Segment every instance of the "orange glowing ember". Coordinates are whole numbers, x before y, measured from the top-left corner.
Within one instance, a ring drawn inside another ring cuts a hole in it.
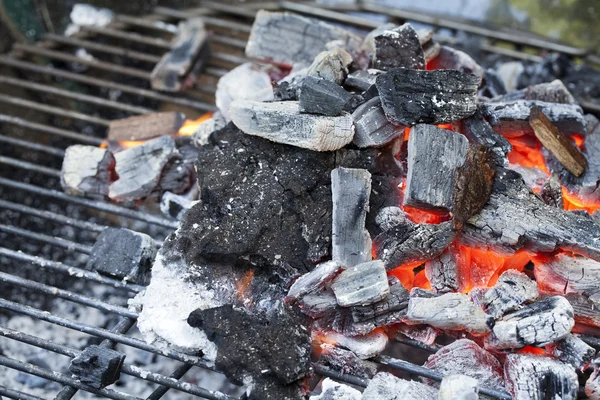
[[[535,347],[531,346],[527,346],[520,349],[515,352],[522,354],[545,355],[546,351],[542,348]]]
[[[408,266],[406,267],[403,266],[390,271],[389,270],[388,274],[397,278],[406,289],[409,290],[414,286],[414,281],[415,275],[413,271],[413,267]]]
[[[515,164],[530,168],[536,167],[545,172],[548,173],[543,156],[541,152],[541,146],[538,142],[534,148],[524,143],[518,138],[507,138],[513,147],[511,152],[508,155],[508,159],[511,164]]]
[[[417,208],[409,206],[403,205],[401,207],[411,221],[418,224],[422,223],[429,224],[438,224],[442,222],[450,220],[450,215],[447,213],[443,213],[439,214]]]
[[[196,130],[199,125],[203,122],[207,120],[212,117],[213,113],[209,112],[204,114],[195,120],[186,120],[181,128],[179,129],[178,134],[181,136],[191,136]]]
[[[579,210],[577,209],[585,210],[591,214],[595,211],[600,209],[600,204],[596,203],[597,204],[591,203],[588,204],[584,201],[568,191],[567,189],[563,187],[562,190],[564,205],[564,210]]]
[[[252,281],[254,276],[254,271],[252,270],[248,270],[243,276],[236,284],[236,288],[237,294],[240,299],[245,301],[248,297],[246,293]]]

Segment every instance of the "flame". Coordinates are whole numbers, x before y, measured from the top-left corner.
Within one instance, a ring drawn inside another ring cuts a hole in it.
[[[207,120],[212,117],[213,113],[209,112],[204,114],[195,120],[186,120],[177,133],[181,136],[191,136],[196,130],[199,125],[203,122]]]
[[[600,209],[600,204],[594,203],[587,203],[583,200],[579,198],[575,195],[571,193],[563,186],[562,190],[564,205],[564,210],[585,210],[591,214]]]
[[[414,278],[414,282],[413,287],[416,287],[428,290],[431,290],[431,285],[427,278],[425,274],[425,270],[422,270],[416,274]]]
[[[583,149],[584,141],[584,136],[580,135],[572,135],[571,137],[574,141],[576,145],[580,150]]]
[[[415,275],[413,269],[415,267],[406,266],[406,267],[402,266],[392,270],[388,272],[388,276],[389,275],[396,277],[407,290],[411,290],[414,285],[414,281]],[[423,263],[418,263],[421,264]]]
[[[530,168],[535,167],[549,174],[547,167],[546,167],[544,158],[541,152],[541,145],[537,142],[534,148],[525,142],[519,138],[506,138],[512,144],[512,151],[507,156],[510,163],[519,165]]]
[[[516,351],[517,353],[524,354],[542,355],[546,355],[546,351],[542,348],[535,347],[531,346],[526,346]]]
[[[239,299],[245,302],[248,298],[247,293],[249,287],[253,279],[254,275],[254,270],[248,270],[236,284],[237,295]]]
[[[126,149],[132,148],[140,145],[144,143],[147,140],[136,140],[134,141],[120,141],[119,143],[119,147]]]
[[[442,222],[450,220],[450,215],[447,213],[436,213],[429,211],[405,205],[401,205],[401,207],[411,221],[418,224],[424,223],[427,224],[438,224]]]

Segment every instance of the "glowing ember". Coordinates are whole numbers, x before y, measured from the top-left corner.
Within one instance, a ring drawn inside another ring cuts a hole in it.
[[[247,292],[250,285],[252,281],[254,276],[254,271],[249,269],[244,275],[236,284],[237,297],[245,302],[248,300],[249,296],[247,296]]]
[[[195,120],[186,120],[177,133],[181,136],[191,136],[197,129],[198,125],[212,117],[213,113],[209,112],[204,114]]]
[[[591,214],[595,211],[600,209],[600,204],[587,203],[573,194],[569,193],[567,189],[563,187],[562,191],[564,203],[564,210],[585,210]]]
[[[536,167],[545,172],[548,173],[543,156],[541,152],[541,145],[538,143],[533,147],[516,138],[507,138],[513,147],[512,151],[507,156],[510,163],[519,165],[530,168]]]

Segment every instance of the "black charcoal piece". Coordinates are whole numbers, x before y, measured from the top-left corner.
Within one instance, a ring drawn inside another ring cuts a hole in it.
[[[344,50],[336,47],[335,49],[319,53],[311,64],[306,72],[307,76],[326,80],[341,86],[344,82],[348,73],[348,67],[352,62],[352,57]]]
[[[87,264],[87,268],[119,279],[125,279],[140,284],[147,283],[154,258],[158,249],[153,239],[148,235],[123,228],[106,228],[98,237],[93,247]]]
[[[88,195],[100,197],[104,197],[108,195],[109,191],[109,186],[113,180],[115,161],[113,154],[106,149],[91,146],[81,145],[72,145],[66,149],[61,172],[61,185],[66,193],[71,195],[82,196]]]
[[[171,192],[178,195],[188,192],[197,179],[194,167],[194,160],[186,160],[180,155],[182,152],[180,147],[180,154],[175,155],[164,167],[158,183],[153,191],[159,195],[165,192]]]
[[[359,48],[362,41],[360,37],[340,28],[318,20],[306,18],[295,14],[260,10],[256,15],[246,47],[246,56],[253,58],[290,66],[303,63],[309,65],[319,53],[325,50],[328,42],[339,41],[344,49],[351,51]]]
[[[375,69],[388,70],[401,67],[401,68],[424,69],[425,65],[424,51],[421,47],[420,41],[416,31],[408,22],[401,26],[393,29],[385,30],[374,37],[374,45],[373,64]]]
[[[179,130],[185,122],[186,118],[184,114],[179,112],[169,111],[171,112],[159,112],[140,115],[110,121],[107,137],[108,141],[129,141],[144,140],[163,135],[173,135],[178,134]]]
[[[361,105],[353,112],[352,117],[354,121],[355,130],[355,134],[353,142],[360,148],[371,147],[379,147],[387,144],[398,137],[404,134],[404,128],[393,125],[387,119],[383,111],[379,97],[374,97]]]
[[[427,261],[425,264],[425,274],[431,285],[431,289],[437,293],[441,293],[456,292],[460,290],[461,286],[458,259],[458,254],[457,249],[453,246],[451,246],[437,257]]]
[[[257,136],[279,143],[291,145],[316,151],[330,151],[340,149],[352,141],[354,134],[352,117],[348,115],[331,117],[306,114],[301,114],[300,103],[292,101],[267,103],[244,100],[237,100],[232,102],[229,108],[229,115],[234,124],[246,134]]]
[[[452,70],[441,70],[427,71],[397,68],[377,77],[376,83],[385,113],[389,121],[398,125],[413,125],[419,123],[428,123],[433,124],[448,123],[469,117],[477,110],[477,89],[481,79],[476,76]]]
[[[337,276],[333,281],[331,287],[340,306],[347,307],[359,305],[364,306],[373,304],[387,297],[390,292],[388,281],[384,264],[381,260],[376,260],[359,264],[349,267]]]
[[[408,304],[409,293],[395,276],[388,276],[389,290],[389,295],[377,302],[366,306],[355,306],[351,308],[351,314],[354,322],[361,322],[370,321],[377,318],[382,317],[381,321],[383,321],[387,315],[399,311],[404,311]],[[374,322],[380,322],[379,318],[378,321],[371,321]]]
[[[94,345],[86,347],[79,355],[72,359],[68,370],[80,381],[97,389],[101,389],[114,383],[119,379],[122,366],[126,356],[118,351]]]
[[[372,87],[375,84],[377,76],[384,72],[374,69],[369,69],[365,70],[358,70],[349,74],[345,80],[344,85],[350,88],[355,89],[362,91],[365,91]]]
[[[371,260],[372,244],[370,234],[365,228],[365,220],[368,209],[371,190],[371,175],[366,169],[337,168],[331,172],[331,186],[333,210],[332,215],[332,259],[340,263],[345,269]]]
[[[480,304],[485,312],[498,319],[507,312],[515,310],[519,308],[523,303],[534,301],[539,297],[538,287],[535,281],[531,280],[526,274],[515,270],[509,270],[502,273],[494,286],[486,291],[481,300]]]
[[[505,102],[517,100],[537,100],[550,103],[575,104],[575,100],[569,91],[561,80],[557,79],[551,82],[534,85],[521,90],[509,93],[494,99],[491,101],[498,102]]]
[[[441,45],[433,40],[435,34],[432,30],[426,29],[419,29],[417,32],[421,46],[423,50],[426,63],[428,63],[437,57],[441,49]]]
[[[407,177],[404,204],[430,210],[451,210],[455,183],[454,177],[457,168],[463,165],[468,151],[468,142],[465,137],[457,133],[431,125],[420,124],[411,128],[408,144],[407,171]]]
[[[479,382],[475,379],[465,375],[453,374],[444,376],[440,385],[438,400],[477,400],[479,397]]]
[[[600,262],[583,257],[574,256],[562,253],[555,255],[551,260],[534,259],[535,266],[534,271],[536,278],[542,290],[550,293],[593,292],[600,290]]]
[[[352,352],[330,344],[325,343],[320,346],[321,354],[317,362],[322,365],[326,366],[344,374],[349,374],[362,377],[370,380],[377,372],[377,365],[373,362],[362,360]]]
[[[321,288],[324,284],[332,279],[342,269],[342,265],[335,261],[328,261],[318,265],[310,272],[301,276],[293,283],[288,292],[287,297],[290,299],[297,299],[317,290]]]
[[[557,359],[564,363],[569,364],[582,372],[592,361],[596,352],[596,350],[577,336],[570,333],[567,337],[562,340],[549,345],[546,348],[549,354],[551,354]]]
[[[309,113],[330,116],[339,116],[347,106],[353,95],[345,90],[337,84],[328,80],[309,76],[304,79],[301,88],[299,98],[300,111],[304,113]]]
[[[564,202],[562,190],[562,187],[559,180],[556,175],[552,175],[544,184],[541,190],[540,196],[545,203],[551,206],[553,206],[559,209],[564,209]]]
[[[387,372],[379,372],[370,382],[366,389],[364,390],[362,400],[429,400],[438,398],[437,389],[415,381],[401,379]]]
[[[392,30],[398,27],[396,24],[390,23],[386,23],[377,27],[368,33],[365,37],[361,45],[361,51],[365,53],[368,57],[368,58],[372,59],[375,51],[375,37],[384,32],[390,30]]]
[[[441,46],[440,50],[437,57],[430,61],[428,65],[428,69],[441,70],[456,70],[465,73],[473,74],[483,79],[484,73],[483,68],[477,64],[477,62],[467,54],[459,50],[446,46]]]
[[[166,216],[171,218],[175,220],[180,220],[185,212],[194,204],[194,200],[190,200],[190,196],[186,195],[181,195],[166,191],[163,195],[162,194],[160,205],[161,212]]]
[[[490,99],[506,94],[507,90],[505,85],[500,76],[494,69],[489,68],[484,71],[483,82],[481,86],[479,91],[479,95],[484,97]]]
[[[382,231],[386,231],[392,228],[401,224],[410,224],[411,222],[408,218],[407,214],[399,207],[395,206],[389,206],[381,209],[377,215],[375,221],[378,226]]]
[[[334,293],[329,289],[323,290],[311,293],[304,296],[300,299],[298,304],[302,312],[312,318],[320,318],[333,311],[338,307],[337,300]]]
[[[577,399],[577,393],[579,385],[577,375],[573,367],[548,357],[526,354],[509,354],[506,358],[504,366],[504,372],[506,383],[506,389],[514,400],[551,399],[573,400]]]

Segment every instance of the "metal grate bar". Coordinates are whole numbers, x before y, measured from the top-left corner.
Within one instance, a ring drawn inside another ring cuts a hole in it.
[[[317,364],[313,364],[313,369],[319,374],[328,377],[346,382],[358,386],[363,387],[367,387],[368,383],[368,380],[360,377],[341,373],[325,366]]]
[[[60,178],[60,171],[56,169],[47,167],[33,163],[12,158],[0,155],[0,164],[4,164],[24,169],[30,171],[35,172],[54,177]]]
[[[3,386],[0,386],[0,395],[2,395],[12,399],[23,400],[44,400],[44,399],[22,392],[7,388]]]
[[[21,147],[36,151],[42,152],[53,155],[59,157],[64,157],[65,151],[61,149],[24,140],[18,139],[13,137],[0,134],[0,142],[9,144],[14,146]]]
[[[170,50],[171,45],[170,41],[160,38],[156,38],[142,35],[137,33],[124,31],[107,27],[102,27],[86,26],[81,28],[83,31],[90,32],[106,36],[137,43],[156,47],[161,50]]]
[[[48,125],[33,122],[20,118],[4,114],[0,114],[0,123],[6,123],[54,135],[81,142],[87,144],[98,146],[104,142],[100,139],[95,137],[88,136],[75,132],[53,127]]]
[[[410,346],[414,348],[417,348],[433,353],[437,352],[438,350],[442,348],[443,347],[437,344],[429,345],[424,343],[417,340],[406,337],[396,337],[394,340],[399,343],[401,343]]]
[[[170,376],[170,378],[178,380],[184,376],[193,366],[184,363],[177,368]],[[154,391],[148,396],[147,400],[158,400],[168,392],[169,387],[165,386],[161,386]]]
[[[177,26],[173,24],[158,20],[152,20],[120,14],[115,17],[115,21],[123,23],[128,25],[141,27],[155,30],[168,33],[173,34],[177,33]],[[154,12],[156,15],[156,8]],[[185,18],[189,18],[189,15]]]
[[[247,8],[242,6],[221,3],[210,1],[203,1],[202,6],[210,9],[234,15],[251,19],[255,18],[256,11]]]
[[[87,254],[91,254],[92,247],[67,240],[63,238],[51,236],[37,232],[35,232],[4,224],[0,224],[0,231],[31,239],[63,248],[67,250]]]

